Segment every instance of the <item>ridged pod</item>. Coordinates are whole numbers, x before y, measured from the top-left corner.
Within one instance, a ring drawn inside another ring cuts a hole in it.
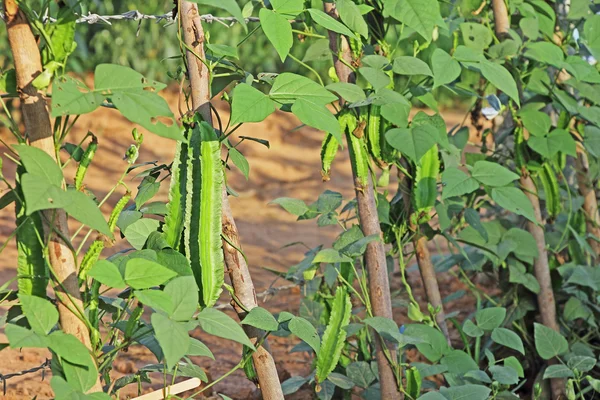
[[[550,164],[546,162],[542,165],[542,169],[539,171],[538,176],[543,187],[545,195],[546,207],[548,214],[555,219],[562,210],[562,206],[558,181]]]
[[[371,105],[369,111],[368,122],[366,130],[367,135],[367,144],[370,152],[377,166],[381,168],[385,168],[386,164],[383,159],[381,142],[382,144],[381,130],[382,126],[381,121],[381,106],[375,105]]]
[[[171,168],[171,177],[167,208],[167,213],[164,220],[163,231],[163,236],[165,240],[173,249],[178,250],[181,242],[181,238],[184,227],[184,216],[187,182],[188,145],[178,140],[176,147],[176,151]]]
[[[197,122],[194,128],[190,131],[186,178],[186,188],[184,245],[186,256],[189,260],[201,294],[200,298],[201,306],[206,307],[212,307],[218,299],[224,283],[224,262],[222,250],[221,231],[222,192],[223,176],[220,154],[220,144],[212,127],[205,122]]]
[[[518,171],[520,171],[522,167],[527,164],[526,149],[526,144],[524,139],[523,128],[517,127],[514,133],[515,135],[515,142],[514,146],[515,154],[515,163]]]
[[[20,201],[16,201],[16,221],[19,228],[16,235],[17,249],[18,253],[17,260],[18,291],[20,294],[32,295],[46,298],[46,289],[49,281],[48,272],[43,252],[43,247],[40,241],[44,236],[42,223],[39,213],[32,213],[28,218],[25,213],[25,209]],[[23,194],[18,181],[15,190],[16,190],[19,198],[23,199]],[[25,171],[20,165],[17,169],[17,177],[20,177]]]
[[[368,185],[369,171],[369,158],[363,136],[358,137],[356,132],[360,130],[361,125],[352,114],[347,114],[351,118],[348,118],[347,131],[346,133],[348,142],[352,168],[356,177],[356,181],[355,184],[358,190],[362,190]]]
[[[417,164],[416,173],[414,184],[413,196],[414,212],[418,218],[417,223],[425,223],[430,217],[430,210],[434,207],[437,196],[437,179],[440,169],[440,163],[437,144],[424,154]]]
[[[317,383],[323,382],[335,368],[340,357],[346,338],[346,332],[344,328],[349,324],[352,307],[349,295],[345,287],[339,286],[336,291],[331,310],[329,321],[323,336],[320,349],[317,357],[316,374],[315,376]]]
[[[323,181],[330,181],[330,172],[332,163],[337,153],[339,148],[339,144],[332,134],[327,134],[322,144],[321,151],[321,164],[322,166],[321,173]]]
[[[97,138],[92,134],[92,139],[89,145],[83,155],[76,171],[74,183],[77,190],[81,190],[85,176],[98,147]]]
[[[248,357],[246,362],[244,363],[243,368],[246,375],[247,379],[254,383],[258,383],[258,377],[252,358]],[[247,357],[249,353],[254,352],[254,349],[252,349],[247,346],[243,346],[243,352],[242,357],[245,358]]]

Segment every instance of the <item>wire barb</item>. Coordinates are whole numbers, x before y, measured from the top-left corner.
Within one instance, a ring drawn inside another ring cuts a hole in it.
[[[3,395],[6,396],[6,388],[7,380],[11,378],[37,372],[37,371],[42,370],[42,381],[44,378],[44,370],[49,367],[50,367],[51,363],[51,359],[46,359],[45,362],[38,366],[30,369],[5,375],[0,373],[0,381],[3,386]]]

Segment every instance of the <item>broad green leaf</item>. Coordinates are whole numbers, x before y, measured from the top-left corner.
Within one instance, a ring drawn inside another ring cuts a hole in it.
[[[200,5],[205,5],[227,11],[230,14],[243,26],[245,31],[247,29],[245,20],[243,16],[242,12],[236,0],[191,0]]]
[[[520,101],[517,88],[515,81],[509,71],[501,65],[488,61],[483,61],[479,64],[479,68],[484,78],[497,88],[505,93],[519,105],[520,105]]]
[[[302,98],[309,100],[313,103],[324,105],[337,100],[337,97],[322,86],[308,78],[296,74],[288,73],[281,73],[275,80],[269,94],[272,100],[282,103],[292,103],[296,100]]]
[[[358,386],[363,388],[367,388],[376,378],[371,368],[370,364],[364,361],[356,361],[358,362],[353,362],[346,367],[346,375]]]
[[[600,15],[593,15],[586,20],[584,24],[584,30],[583,28],[584,36],[586,41],[586,45],[592,54],[596,59],[600,59]]]
[[[270,312],[265,309],[261,307],[255,307],[249,312],[241,323],[244,325],[249,325],[262,330],[267,331],[277,331],[279,327],[279,323],[277,321]]]
[[[492,42],[493,38],[490,29],[482,24],[466,22],[460,24],[460,28],[462,35],[463,40],[466,46],[475,50],[481,53],[483,50],[487,49]]]
[[[330,31],[332,31],[358,40],[358,37],[344,25],[327,14],[319,9],[310,8],[306,11],[308,11],[314,22],[319,25]]]
[[[40,297],[23,294],[19,294],[18,296],[24,313],[33,331],[41,335],[45,335],[49,333],[52,328],[57,324],[59,315],[55,306],[47,300]]]
[[[523,344],[521,338],[514,332],[510,330],[503,328],[498,327],[493,330],[491,337],[493,341],[499,344],[513,349],[525,355]]]
[[[175,278],[168,283],[164,288],[164,292],[169,295],[172,300],[173,311],[170,315],[171,318],[176,321],[185,321],[189,320],[197,309],[198,303],[198,288],[194,279],[193,276],[184,276]]]
[[[69,76],[62,76],[54,80],[52,90],[52,109],[51,116],[56,117],[63,115],[74,115],[85,114],[93,111],[103,103],[104,97],[100,93],[92,91],[83,83]]]
[[[393,64],[393,69],[394,73],[401,75],[423,75],[434,76],[430,69],[428,65],[423,61],[415,57],[405,56],[401,56],[394,59]]]
[[[282,62],[286,59],[289,52],[293,44],[293,38],[291,24],[285,17],[273,11],[263,8],[259,11],[259,15],[261,26],[265,34],[276,50]]]
[[[574,374],[572,370],[566,365],[560,364],[555,365],[549,365],[544,372],[543,379],[566,378],[573,378]]]
[[[123,232],[124,235],[131,245],[138,250],[142,249],[147,240],[150,233],[157,231],[160,223],[159,221],[154,219],[148,218],[141,218],[132,223],[125,228]]]
[[[270,0],[271,4],[276,12],[290,19],[295,18],[298,14],[304,10],[304,1],[300,0]]]
[[[435,145],[437,133],[436,128],[431,125],[427,124],[425,125],[410,128],[395,128],[390,130],[385,134],[387,142],[393,147],[408,157],[415,162],[421,159],[421,157]]]
[[[305,342],[314,350],[316,354],[319,354],[320,348],[320,339],[318,334],[316,330],[310,322],[303,318],[299,317],[295,317],[289,322],[288,327],[291,332]]]
[[[351,379],[341,373],[331,372],[328,377],[327,380],[334,384],[336,386],[346,390],[352,389],[354,387],[354,383]]]
[[[592,357],[588,356],[574,356],[569,358],[567,364],[572,370],[576,370],[582,372],[587,372],[592,370],[596,365],[596,359]]]
[[[214,56],[219,58],[222,57],[227,57],[237,59],[239,58],[238,54],[237,47],[230,46],[221,44],[206,44],[206,49],[211,52]]]
[[[231,147],[228,152],[230,158],[234,164],[242,173],[247,180],[248,180],[250,169],[249,163],[242,153],[238,151],[235,147]]]
[[[291,109],[294,115],[298,117],[302,123],[331,134],[338,140],[338,144],[342,140],[341,135],[340,124],[333,114],[324,106],[318,103],[315,103],[308,99],[300,98],[293,105]]]
[[[524,372],[523,368],[521,364],[517,358],[513,356],[511,356],[504,359],[504,366],[509,367],[513,369],[517,372],[517,376],[521,378],[525,377],[524,376]]]
[[[534,293],[538,294],[540,290],[540,286],[536,278],[531,274],[527,273],[524,265],[514,259],[512,262],[509,259],[509,282],[521,284]]]
[[[94,386],[98,378],[98,373],[96,365],[93,359],[88,356],[85,364],[82,365],[74,364],[66,360],[62,360],[62,369],[65,377],[69,385],[82,393],[86,392]]]
[[[177,322],[166,316],[156,313],[151,314],[151,322],[157,340],[163,352],[166,365],[169,369],[173,368],[183,356],[187,355],[190,345],[190,338],[185,324],[181,322]]]
[[[470,176],[486,186],[497,187],[505,186],[519,178],[519,176],[498,163],[486,161],[479,161],[475,163]]]
[[[535,42],[527,45],[524,55],[525,57],[536,61],[554,66],[560,68],[564,66],[564,54],[560,47],[550,42]]]
[[[458,168],[450,167],[444,170],[441,179],[443,187],[442,192],[442,199],[459,196],[473,192],[479,188],[479,182]]]
[[[238,342],[254,349],[254,346],[240,326],[231,318],[226,314],[218,310],[210,308],[206,308],[198,314],[197,319],[200,326],[206,333],[219,337]]]
[[[138,299],[141,303],[152,308],[157,311],[162,311],[168,315],[172,314],[173,310],[173,302],[170,295],[160,290],[147,289],[149,290],[135,290],[134,294]]]
[[[201,356],[208,357],[214,360],[215,359],[213,354],[210,350],[205,344],[198,340],[194,338],[190,337],[190,343],[188,351],[186,355],[189,356]]]
[[[354,84],[346,83],[342,82],[338,82],[327,85],[326,88],[331,91],[336,93],[345,100],[352,103],[364,100],[366,99],[365,93],[361,88]]]
[[[503,235],[502,240],[512,241],[517,244],[517,246],[514,252],[517,257],[527,263],[533,264],[533,259],[539,256],[537,245],[534,238],[529,232],[519,228],[512,228]]]
[[[234,91],[231,109],[231,120],[230,124],[234,126],[240,123],[247,122],[261,122],[268,116],[275,111],[275,105],[269,97],[250,85],[244,83],[237,85]]]
[[[95,279],[101,283],[109,287],[119,289],[123,289],[127,286],[117,266],[111,262],[106,260],[98,260],[92,267],[88,273],[89,276]]]
[[[569,10],[567,16],[568,19],[575,20],[583,19],[588,17],[590,13],[590,6],[591,4],[589,0],[571,0]]]
[[[45,179],[45,182],[52,185],[60,187],[62,185],[63,177],[62,171],[53,158],[41,149],[27,145],[13,145],[12,147],[16,150],[20,157],[22,165],[28,173]]]
[[[414,341],[414,339],[401,334],[396,323],[392,319],[381,317],[376,316],[362,320],[365,324],[371,327],[378,333],[387,340],[395,342],[401,346],[403,346],[408,343],[418,343],[420,340]]]
[[[49,342],[48,347],[62,358],[74,364],[81,365],[87,365],[88,361],[91,361],[91,356],[89,350],[73,335],[60,331],[54,331],[47,337]]]
[[[493,379],[499,383],[503,385],[513,385],[518,383],[519,379],[517,372],[512,368],[498,365],[490,366],[489,370],[492,374]]]
[[[444,387],[440,388],[440,393],[448,400],[455,400],[478,399],[487,399],[492,390],[482,385],[466,384],[464,385],[456,386],[448,388]]]
[[[461,70],[460,64],[442,49],[438,48],[432,53],[431,64],[433,69],[434,83],[433,89],[435,88],[452,82],[460,76]]]
[[[538,353],[544,360],[548,360],[554,357],[562,354],[568,351],[568,343],[564,336],[550,328],[538,323],[534,323],[534,336],[535,346]]]
[[[68,214],[73,218],[107,236],[112,238],[112,233],[103,215],[96,204],[89,196],[82,192],[72,189],[62,193],[64,194],[66,204],[63,207]]]
[[[527,197],[520,189],[513,187],[500,187],[498,188],[492,188],[491,195],[492,199],[501,207],[516,214],[521,215],[533,222],[537,223],[532,205]]]
[[[328,61],[332,59],[332,54],[329,45],[329,39],[316,39],[308,48],[302,60],[303,62],[318,61]]]
[[[591,315],[591,311],[576,297],[571,297],[566,303],[563,310],[563,316],[568,322],[573,321],[580,318],[587,319]]]
[[[544,157],[550,159],[554,157],[557,153],[562,152],[567,155],[576,156],[576,142],[568,131],[561,129],[555,129],[547,135],[541,136],[530,136],[527,142],[528,146]]]
[[[387,0],[384,6],[384,16],[390,16],[413,29],[429,42],[432,40],[434,27],[439,24],[442,20],[440,12],[440,8],[437,0]]]
[[[476,321],[478,326],[482,329],[487,331],[491,331],[499,327],[503,322],[506,316],[506,309],[502,307],[492,307],[488,308],[485,308],[478,311],[475,316]]]
[[[96,66],[94,74],[94,82],[95,90],[100,91],[104,94],[109,95],[117,91],[124,91],[140,89],[144,90],[159,91],[165,88],[165,84],[159,82],[146,79],[142,74],[128,67],[115,64],[100,64]]]
[[[177,275],[176,273],[169,269],[164,267],[158,263],[140,258],[134,258],[126,262],[124,277],[125,282],[134,289],[143,289],[160,285]]]
[[[540,111],[534,110],[528,110],[518,114],[524,126],[529,132],[532,135],[537,136],[541,136],[545,135],[549,133],[552,126],[552,123],[549,116],[545,113]]]
[[[451,350],[440,360],[440,364],[447,366],[449,373],[462,375],[470,371],[478,370],[478,366],[472,358],[468,354],[461,350]]]
[[[484,335],[484,330],[478,326],[474,324],[471,320],[466,320],[464,323],[463,327],[463,331],[469,336],[474,337],[480,337]]]
[[[349,257],[339,253],[337,250],[331,249],[326,249],[319,251],[313,260],[313,264],[322,263],[327,263],[334,264],[340,262],[352,262],[352,259]]]
[[[404,334],[410,337],[418,338],[422,340],[422,342],[416,344],[417,349],[431,362],[435,362],[437,361],[450,351],[447,341],[443,334],[438,330],[427,325],[411,324],[406,326]]]
[[[44,348],[48,347],[48,338],[44,335],[40,335],[31,330],[25,328],[15,324],[10,323],[5,325],[5,333],[10,345],[10,348],[14,349],[21,348]]]
[[[297,199],[289,198],[285,197],[281,197],[270,202],[269,204],[275,204],[279,205],[283,208],[288,212],[296,216],[300,216],[306,213],[310,209],[306,205],[304,201]]]
[[[360,10],[356,4],[351,0],[337,0],[335,4],[340,17],[341,21],[353,31],[357,33],[364,38],[368,38],[368,26],[365,20],[362,15]]]
[[[362,67],[358,69],[358,70],[361,75],[373,86],[373,89],[378,90],[384,88],[390,84],[391,80],[390,76],[380,69],[371,67]]]

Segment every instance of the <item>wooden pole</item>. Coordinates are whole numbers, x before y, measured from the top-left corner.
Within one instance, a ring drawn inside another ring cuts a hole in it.
[[[576,166],[578,186],[579,193],[584,197],[584,201],[583,208],[586,215],[586,222],[587,232],[600,239],[600,216],[598,212],[598,206],[594,182],[590,181],[589,176],[589,166],[587,156],[584,152],[579,152],[576,161]],[[588,238],[588,243],[594,252],[594,258],[597,260],[600,254],[600,242],[592,238]]]
[[[368,243],[365,255],[365,262],[369,279],[368,283],[370,299],[374,315],[387,318],[393,319],[390,290],[385,251],[382,240]],[[360,226],[365,236],[375,235],[382,236],[377,210],[373,185],[370,177],[365,188],[353,169]],[[334,67],[341,82],[350,83],[355,82],[355,76],[350,67],[352,61],[351,52],[347,38],[329,30],[329,44],[334,57]],[[376,358],[378,366],[382,399],[391,400],[401,399],[402,395],[398,389],[398,385],[393,367],[385,356],[382,339],[377,334],[375,338],[376,350]],[[337,19],[338,15],[332,3],[324,3],[325,12]],[[396,352],[395,347],[392,343],[386,342],[386,346],[389,350],[390,358],[396,361]],[[341,61],[340,56],[345,62]]]
[[[4,0],[4,6],[9,45],[13,54],[17,84],[26,134],[29,144],[44,151],[56,161],[56,149],[47,105],[42,93],[32,86],[32,82],[42,71],[39,49],[25,14],[19,9],[16,0]],[[55,288],[58,304],[59,320],[61,328],[65,333],[73,335],[92,352],[88,329],[77,313],[84,310],[79,291],[76,262],[71,244],[66,241],[70,236],[68,228],[66,212],[62,209],[42,211],[45,235],[49,238],[47,243],[51,269],[58,284]],[[103,391],[98,377],[90,392]]]
[[[190,81],[192,105],[195,110],[200,113],[203,119],[212,125],[212,116],[210,106],[210,78],[207,66],[202,62],[205,58],[204,43],[204,33],[196,4],[184,0],[181,4],[180,15],[185,43],[195,51],[186,51],[186,58],[188,66],[188,76]],[[258,306],[254,287],[246,261],[239,251],[224,240],[223,244],[224,258],[237,299],[247,311]],[[253,353],[252,357],[262,395],[265,400],[278,400],[284,398],[277,372],[275,362],[269,350],[267,340]],[[225,187],[223,187],[222,202],[222,232],[234,246],[241,249],[239,235],[233,216]],[[251,340],[255,343],[265,335],[264,331],[245,325],[244,329]],[[241,321],[245,317],[246,311],[236,303],[231,301]]]

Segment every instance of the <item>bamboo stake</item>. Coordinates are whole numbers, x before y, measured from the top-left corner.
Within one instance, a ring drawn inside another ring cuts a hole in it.
[[[365,262],[369,278],[368,284],[371,303],[374,315],[393,319],[389,282],[385,252],[383,242],[381,240],[370,242],[367,246],[365,257]],[[360,225],[365,236],[376,235],[380,238],[382,234],[379,222],[373,185],[369,177],[366,188],[362,186],[353,168],[353,170]],[[328,30],[330,48],[333,54],[335,70],[341,82],[350,83],[355,82],[355,76],[350,67],[352,59],[347,37]],[[393,367],[386,358],[381,338],[377,334],[375,338],[376,350],[376,358],[378,366],[382,399],[393,400],[402,398],[398,385]],[[338,15],[332,3],[324,3],[325,12],[337,19]],[[393,343],[385,342],[392,360],[396,360],[396,351]],[[341,61],[340,56],[345,62]]]
[[[17,83],[26,134],[29,144],[44,151],[56,161],[56,152],[49,112],[44,97],[31,83],[42,71],[40,53],[33,33],[25,15],[19,8],[15,0],[4,0],[5,20],[7,27],[9,45],[13,54]],[[62,209],[42,211],[43,216],[45,236],[49,238],[47,245],[51,268],[58,283],[54,290],[58,300],[58,307],[60,326],[65,333],[72,334],[92,352],[88,328],[74,311],[83,311],[83,305],[80,297],[76,263],[71,244],[62,239],[70,237],[66,212]],[[89,392],[103,391],[98,377]]]
[[[590,181],[588,176],[589,170],[587,155],[583,151],[578,153],[576,160],[576,164],[578,187],[579,192],[584,198],[583,208],[586,215],[586,220],[587,232],[600,239],[600,216],[598,212],[598,206],[596,194],[594,187],[594,182]],[[600,242],[592,238],[588,238],[588,243],[594,252],[594,258],[598,259],[600,252]]]
[[[212,117],[210,107],[210,78],[208,69],[204,62],[205,58],[204,45],[204,33],[197,5],[187,1],[182,1],[180,9],[184,41],[195,53],[186,50],[186,57],[188,65],[188,72],[192,93],[191,97],[193,108],[202,115],[203,119],[212,125]],[[235,301],[231,301],[241,321],[249,310],[258,306],[254,287],[246,261],[237,249],[241,248],[239,235],[229,203],[227,193],[224,186],[222,201],[222,232],[229,240],[223,242],[224,257],[237,300],[245,307],[241,307]],[[284,399],[274,359],[269,351],[268,343],[265,339],[262,345],[252,355],[253,361],[258,377],[258,382],[264,399],[269,400]],[[254,344],[264,336],[265,332],[250,326],[244,325],[245,331]]]

